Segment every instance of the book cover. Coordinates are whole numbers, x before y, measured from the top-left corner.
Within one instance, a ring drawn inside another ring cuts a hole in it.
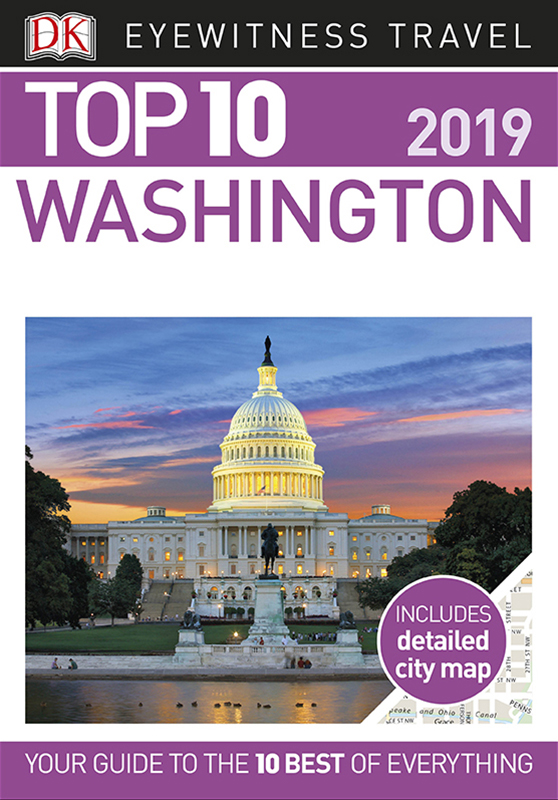
[[[9,35],[0,76],[0,150],[5,313],[5,408],[7,424],[5,570],[2,584],[5,702],[0,781],[1,798],[92,797],[505,797],[557,797],[552,647],[553,519],[552,496],[554,318],[551,293],[557,154],[557,80],[550,25],[536,4],[517,13],[494,2],[442,10],[429,3],[377,7],[355,1],[333,10],[317,4],[183,6],[174,2],[49,8],[33,1],[5,12]],[[534,448],[535,523],[531,545],[531,444]],[[25,426],[27,495],[19,468]],[[531,425],[531,388],[535,399],[534,436]]]

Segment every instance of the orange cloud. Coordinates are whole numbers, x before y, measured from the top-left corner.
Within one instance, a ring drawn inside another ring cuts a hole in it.
[[[156,426],[150,426],[143,424],[142,420],[127,421],[115,420],[116,421],[111,421],[96,423],[92,423],[76,424],[64,426],[56,426],[57,429],[82,428],[124,428],[147,429],[152,429]]]
[[[351,422],[357,422],[368,418],[377,414],[378,412],[372,412],[350,407],[341,407],[304,412],[303,417],[308,425],[315,425],[319,427],[339,427]]]
[[[109,487],[119,487],[139,485],[140,481],[136,478],[124,477],[120,477],[113,475],[100,477],[77,474],[79,475],[62,475],[59,480],[68,493],[83,491],[90,491],[98,489],[106,489]]]
[[[185,410],[183,409],[176,409],[178,410],[174,410],[170,412],[169,411],[169,415],[175,415],[183,412]]]
[[[482,409],[457,412],[440,413],[401,419],[395,421],[400,423],[434,421],[440,421],[454,419],[488,416],[506,415],[520,413],[525,413],[526,409],[510,409],[504,408],[502,409],[482,410]]]

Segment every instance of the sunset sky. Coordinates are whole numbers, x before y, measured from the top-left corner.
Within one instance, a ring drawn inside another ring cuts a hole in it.
[[[531,485],[531,327],[529,319],[479,318],[37,318],[27,320],[27,442],[34,453],[33,466],[59,479],[70,495],[72,523],[137,519],[152,504],[166,505],[168,514],[205,510],[212,500],[211,468],[220,460],[220,446],[234,412],[258,386],[257,368],[263,360],[265,336],[270,335],[279,390],[302,411],[316,446],[316,460],[325,470],[324,499],[331,511],[347,511],[352,519],[370,513],[371,503],[391,503],[393,514],[415,518],[441,519],[454,493],[483,478],[511,489]]]

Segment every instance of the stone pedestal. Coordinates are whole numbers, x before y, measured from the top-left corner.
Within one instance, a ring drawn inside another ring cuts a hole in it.
[[[249,630],[248,637],[242,645],[254,645],[254,638],[263,638],[265,645],[280,645],[283,637],[289,635],[289,629],[284,623],[284,607],[283,594],[281,590],[281,581],[277,578],[259,579],[256,585],[256,592],[254,622]]]
[[[202,664],[200,649],[205,643],[204,632],[200,630],[180,628],[179,631],[179,639],[178,643],[175,647],[175,654],[173,658],[174,663],[184,664],[186,666],[201,666]]]
[[[364,658],[362,652],[362,648],[358,641],[358,629],[338,629],[337,634],[336,649],[336,666],[364,666]]]

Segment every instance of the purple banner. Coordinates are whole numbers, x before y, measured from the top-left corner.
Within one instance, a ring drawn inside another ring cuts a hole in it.
[[[557,798],[555,743],[375,743],[299,742],[277,743],[246,742],[222,743],[146,742],[128,743],[108,742],[66,743],[17,742],[1,744],[1,774],[0,795],[3,800],[98,798],[123,800],[161,797],[242,800],[265,797],[271,800],[289,798],[336,800],[341,797],[371,798],[457,798],[484,797],[492,800],[536,797],[544,800]]]
[[[3,138],[0,147],[0,163],[5,166],[450,166],[557,166],[557,75],[549,73],[154,73],[74,73],[72,72],[4,74],[1,79]]]

